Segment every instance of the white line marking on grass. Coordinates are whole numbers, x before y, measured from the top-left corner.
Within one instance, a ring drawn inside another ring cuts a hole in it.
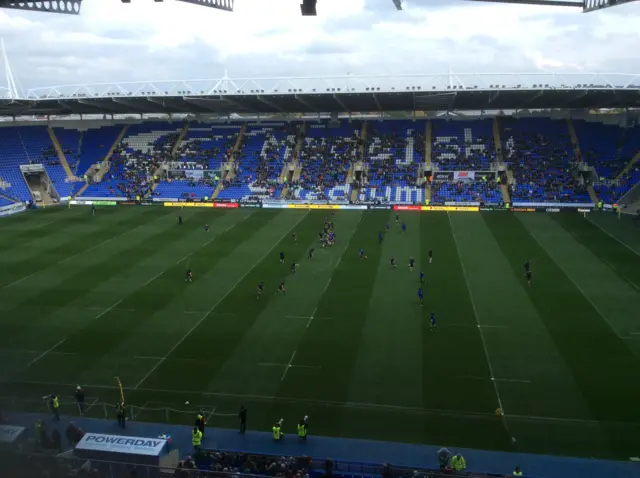
[[[300,217],[300,218],[270,249],[246,271],[226,293],[207,311],[201,317],[187,332],[165,355],[138,383],[133,389],[136,389],[168,358],[170,354],[174,352],[187,338],[214,310],[240,283],[247,275],[273,251],[280,241],[284,239],[307,215],[308,211]]]
[[[620,334],[613,325],[592,300],[564,268],[559,262],[555,261],[555,260],[550,254],[550,256],[565,275],[580,292],[602,318],[609,326],[616,336],[620,338],[621,336]],[[546,251],[546,248],[541,244],[532,231],[529,230],[528,233],[541,248]]]
[[[124,235],[134,231],[149,224],[145,224],[141,224],[131,229],[129,229],[108,239],[93,246],[85,250],[81,251],[66,258],[62,260],[57,263],[58,265],[70,260],[78,256],[86,253],[115,239],[119,238]]]
[[[287,364],[281,363],[276,363],[262,362],[257,364],[260,366],[280,367],[284,367],[283,373],[281,377],[281,381],[283,381],[289,369],[294,368],[318,369],[320,369],[320,366],[304,365],[293,365],[292,363],[296,355],[297,351],[294,351],[288,363]]]
[[[470,299],[480,335],[488,368],[490,373],[491,378],[499,407],[502,412],[502,422],[507,432],[511,437],[512,441],[516,440],[510,433],[506,419],[506,414],[495,378],[495,373],[494,373],[485,339],[479,319],[476,306],[471,289],[469,285],[466,271],[462,257],[460,253],[454,228],[452,223],[450,214],[447,211],[447,216],[454,241],[454,243],[463,274],[468,293]]]
[[[184,257],[176,262],[176,264],[179,264],[189,258],[193,253],[190,253]]]
[[[9,284],[4,286],[3,288],[7,288],[18,284],[25,280],[26,280],[35,275],[38,272],[34,272],[34,273],[28,275],[24,277]]]
[[[50,353],[56,348],[66,341],[66,337],[65,339],[61,340],[51,347],[39,355],[31,361],[28,363],[27,367],[32,365]]]
[[[95,317],[95,319],[99,319],[101,317],[106,314],[113,309],[118,305],[123,302],[124,299],[122,299],[120,300],[108,308],[103,311]]]
[[[124,387],[124,390],[135,390],[152,393],[165,393],[174,395],[205,396],[220,397],[276,403],[302,404],[328,407],[370,409],[393,411],[408,413],[419,413],[453,417],[472,418],[485,418],[489,420],[495,420],[495,413],[471,412],[463,412],[446,409],[441,409],[405,406],[399,405],[377,404],[362,402],[340,402],[336,401],[275,396],[195,391],[148,388],[142,388]],[[546,421],[580,423],[592,424],[611,423],[629,424],[625,422],[611,422],[577,418],[546,417],[510,414],[510,418],[537,421]],[[56,388],[65,387],[74,387],[78,384],[38,381],[12,381],[4,383],[47,386]],[[114,390],[119,390],[115,385],[86,384],[87,388]]]
[[[155,280],[161,276],[165,271],[162,271],[155,276],[144,283],[143,286],[144,287],[148,285]]]
[[[520,383],[531,383],[531,381],[530,380],[520,379],[500,378],[492,378],[493,381],[511,382]]]
[[[146,356],[134,356],[134,359],[152,360],[162,360],[162,357]]]
[[[604,262],[611,268],[615,271],[617,271],[617,269],[612,263],[607,260],[603,258],[602,261]]]
[[[628,245],[624,242],[613,235],[607,231],[595,222],[594,223],[591,219],[587,218],[587,222],[588,221],[597,227],[603,232],[620,244],[636,255],[640,257],[640,253]]]

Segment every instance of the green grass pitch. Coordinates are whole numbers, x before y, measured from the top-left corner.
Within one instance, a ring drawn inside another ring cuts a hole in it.
[[[136,419],[191,424],[195,407],[205,407],[214,426],[236,427],[239,404],[249,407],[249,429],[268,430],[274,421],[284,416],[286,428],[308,413],[314,434],[516,451],[621,458],[637,455],[640,438],[640,230],[631,219],[604,214],[429,213],[402,213],[408,231],[402,234],[391,211],[341,211],[335,215],[336,246],[322,250],[317,241],[327,211],[245,209],[227,210],[126,207],[98,209],[95,218],[86,207],[54,208],[0,220],[0,410],[47,411],[42,396],[50,392],[62,396],[62,413],[77,413],[72,397],[75,384],[83,384],[88,394],[89,416],[104,417],[105,405],[118,399],[115,377],[121,378],[128,406]],[[417,296],[420,269],[426,273],[425,304],[421,309]],[[527,258],[532,259],[533,285],[528,288],[521,268]],[[438,331],[429,330],[429,312],[438,314]],[[388,222],[392,228],[380,246],[377,235]],[[281,279],[286,280],[287,296],[274,293]],[[184,283],[186,268],[193,268],[194,283]],[[257,300],[256,285],[265,282],[265,294]],[[410,254],[419,264],[412,273],[407,266]],[[292,260],[300,264],[296,275],[289,273]],[[434,262],[428,265],[427,250],[434,250]],[[359,260],[358,248],[362,247],[369,259]],[[307,260],[309,248],[316,247],[315,258]],[[279,252],[286,253],[285,264],[279,264]],[[177,214],[183,215],[184,225],[177,226]],[[399,268],[388,265],[394,255]]]

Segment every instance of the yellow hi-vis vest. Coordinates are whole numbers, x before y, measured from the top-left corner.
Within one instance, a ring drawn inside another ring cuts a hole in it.
[[[200,430],[196,429],[192,431],[192,443],[194,447],[196,446],[200,446],[201,444],[202,437],[202,433]]]
[[[513,476],[523,476],[523,473],[520,471],[521,472],[515,471],[513,472]]]
[[[59,399],[56,397],[55,396],[52,400],[52,407],[55,409],[59,408]]]
[[[305,425],[298,424],[297,426],[298,436],[301,437],[305,437],[307,434],[307,429]]]
[[[464,470],[466,467],[466,462],[464,458],[455,456],[452,458],[451,465],[453,469],[454,467],[454,470],[459,471]]]
[[[280,440],[281,436],[281,430],[280,426],[274,425],[272,430],[273,432],[273,436],[275,440]]]

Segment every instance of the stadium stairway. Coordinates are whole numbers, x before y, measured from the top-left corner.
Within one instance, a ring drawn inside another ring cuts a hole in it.
[[[502,145],[500,131],[500,126],[499,121],[497,116],[493,118],[493,131],[494,145],[496,153],[497,160],[501,163],[505,163],[502,155]],[[503,190],[503,192],[503,198],[505,195]],[[508,190],[507,192],[507,198],[508,196]]]
[[[591,200],[594,204],[597,204],[599,200],[599,199],[592,185],[588,185],[587,187],[587,191]]]
[[[368,122],[363,120],[360,135],[361,142],[358,152],[359,156],[358,160],[362,166],[362,173],[364,177],[366,169],[364,158],[365,158],[365,148],[367,138],[367,134]],[[350,198],[352,202],[357,201],[359,195],[360,189],[354,187],[352,189]],[[350,171],[353,179],[353,169],[356,165],[352,165]],[[348,183],[348,179],[347,177],[347,185]]]
[[[174,158],[184,138],[188,132],[189,128],[189,122],[185,121],[184,125],[173,146],[171,150],[171,156]]]
[[[432,123],[429,119],[426,124],[425,135],[425,166],[427,171],[431,171],[432,165],[431,166],[432,154]],[[430,194],[429,197],[430,200]]]
[[[77,181],[78,179],[73,173],[71,169],[53,128],[50,126],[46,129],[56,152],[59,160],[66,174],[69,181]]]
[[[575,127],[571,118],[567,118],[566,120],[569,133],[574,149],[576,159],[582,160],[581,150],[580,149],[579,140],[576,132]]]
[[[129,127],[129,125],[124,125],[120,133],[116,138],[114,142],[110,148],[102,162],[102,166],[95,176],[98,181],[101,181],[104,176],[108,171],[110,166],[109,161],[116,149],[121,143],[125,137]]]
[[[89,182],[86,182],[73,196],[74,198],[82,195],[89,186]]]
[[[511,203],[511,200],[508,188],[508,185],[502,184],[501,182],[501,189],[503,200],[504,204]]]
[[[616,179],[619,180],[631,170],[640,159],[640,149],[623,169],[617,177]]]

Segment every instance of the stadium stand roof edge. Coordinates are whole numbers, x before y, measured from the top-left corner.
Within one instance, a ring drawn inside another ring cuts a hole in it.
[[[226,115],[248,113],[323,113],[377,111],[477,111],[488,110],[610,108],[640,108],[640,74],[536,73],[514,74],[466,74],[382,76],[361,77],[353,76],[314,78],[303,77],[293,78],[232,79],[228,77],[209,80],[184,80],[153,82],[106,83],[91,85],[66,85],[29,89],[26,94],[0,88],[0,116],[26,116],[110,114],[153,114],[157,113],[212,114]]]

